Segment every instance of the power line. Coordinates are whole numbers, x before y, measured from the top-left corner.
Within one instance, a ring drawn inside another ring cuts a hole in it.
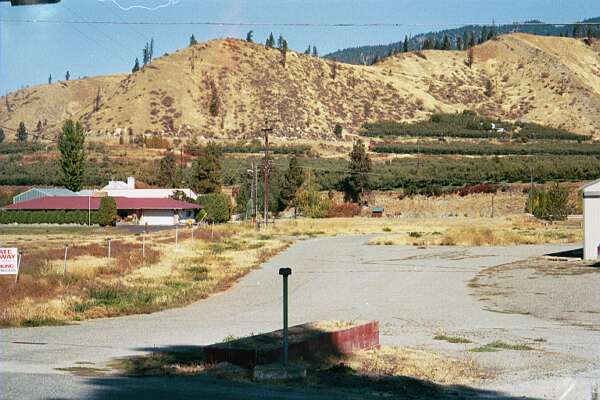
[[[474,26],[512,26],[516,27],[537,26],[553,26],[557,27],[574,26],[600,26],[600,22],[523,22],[495,23],[484,22],[456,23],[381,23],[377,22],[373,23],[329,23],[307,22],[278,23],[274,22],[245,22],[209,21],[145,21],[101,20],[59,20],[37,19],[6,19],[2,18],[0,22],[13,23],[37,23],[60,24],[94,24],[117,25],[195,25],[218,26],[237,26],[260,27],[330,27],[334,28],[357,27],[409,27],[413,28],[422,27],[444,27],[449,28],[453,27]]]

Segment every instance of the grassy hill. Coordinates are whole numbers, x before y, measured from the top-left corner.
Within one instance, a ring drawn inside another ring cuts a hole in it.
[[[93,141],[116,142],[122,135],[126,144],[139,134],[159,135],[170,141],[185,141],[191,138],[234,140],[255,138],[268,119],[275,129],[273,136],[281,142],[301,139],[305,141],[334,140],[334,126],[341,123],[345,133],[356,133],[364,123],[385,120],[408,122],[428,119],[432,113],[451,113],[468,109],[489,117],[538,123],[583,134],[595,134],[600,127],[600,43],[587,43],[579,39],[536,36],[520,33],[501,36],[474,48],[474,63],[470,69],[466,64],[466,51],[429,51],[400,53],[371,66],[344,64],[289,51],[284,67],[279,50],[234,39],[215,40],[189,47],[157,59],[137,73],[98,77],[31,87],[0,97],[0,125],[14,130],[22,120],[33,133],[38,122],[42,122],[41,136],[55,137],[64,118],[80,119]],[[14,131],[5,129],[9,141],[14,138]]]

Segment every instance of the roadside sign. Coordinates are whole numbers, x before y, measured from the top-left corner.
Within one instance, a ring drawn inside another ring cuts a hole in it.
[[[17,275],[19,266],[18,263],[18,248],[0,248],[0,275]]]

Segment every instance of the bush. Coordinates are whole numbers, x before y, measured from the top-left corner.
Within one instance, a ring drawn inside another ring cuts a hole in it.
[[[116,225],[117,217],[117,209],[115,200],[111,197],[107,196],[102,198],[100,202],[98,213],[99,213],[99,224],[102,226],[112,226]]]
[[[296,206],[302,215],[312,218],[325,218],[333,205],[332,201],[328,197],[321,195],[317,190],[312,190],[300,189],[297,193],[295,201]]]
[[[549,221],[564,220],[567,218],[569,211],[569,200],[568,191],[557,183],[555,183],[549,190],[541,189],[537,189],[532,192],[527,200],[526,211],[532,213],[535,217]]]
[[[334,205],[327,211],[327,218],[344,217],[353,217],[361,214],[361,208],[358,204],[352,203],[344,203],[340,204]]]
[[[231,217],[231,204],[229,196],[219,193],[208,194],[198,197],[198,203],[204,208],[200,211],[200,215],[209,222],[220,223],[228,222]]]

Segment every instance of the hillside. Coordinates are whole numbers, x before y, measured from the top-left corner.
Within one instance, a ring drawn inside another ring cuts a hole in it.
[[[48,122],[42,131],[45,136],[56,135],[58,127],[66,117],[81,119],[92,138],[103,141],[124,134],[157,133],[175,139],[196,136],[201,138],[254,139],[267,120],[274,121],[274,136],[283,139],[334,139],[333,128],[337,122],[352,133],[365,122],[385,119],[411,121],[427,118],[433,112],[450,112],[471,109],[485,115],[511,120],[524,120],[587,134],[598,132],[600,125],[600,44],[569,38],[552,38],[523,34],[509,34],[475,47],[473,68],[466,66],[467,52],[433,50],[398,54],[371,66],[342,64],[293,52],[288,52],[285,68],[278,50],[233,39],[216,40],[189,47],[158,59],[137,73],[98,77],[26,88],[0,98],[0,125],[14,130],[22,120],[32,132],[40,120]],[[15,136],[9,130],[6,135],[11,139]]]
[[[541,21],[534,20],[519,24],[509,24],[485,26],[479,25],[467,25],[456,28],[424,33],[413,36],[408,39],[408,50],[420,49],[424,41],[428,38],[432,40],[441,42],[446,35],[455,43],[456,38],[463,38],[467,35],[473,34],[477,38],[481,37],[483,29],[490,30],[499,35],[517,32],[548,36],[573,36],[574,25],[555,25],[545,24]],[[377,45],[368,45],[348,48],[335,51],[324,56],[326,58],[353,64],[371,64],[374,60],[383,58],[391,54],[402,51],[404,43],[403,39],[393,43]],[[585,36],[589,29],[598,37],[600,29],[597,25],[580,25],[576,28],[579,35]],[[600,21],[600,17],[583,20],[580,24],[596,24]]]

